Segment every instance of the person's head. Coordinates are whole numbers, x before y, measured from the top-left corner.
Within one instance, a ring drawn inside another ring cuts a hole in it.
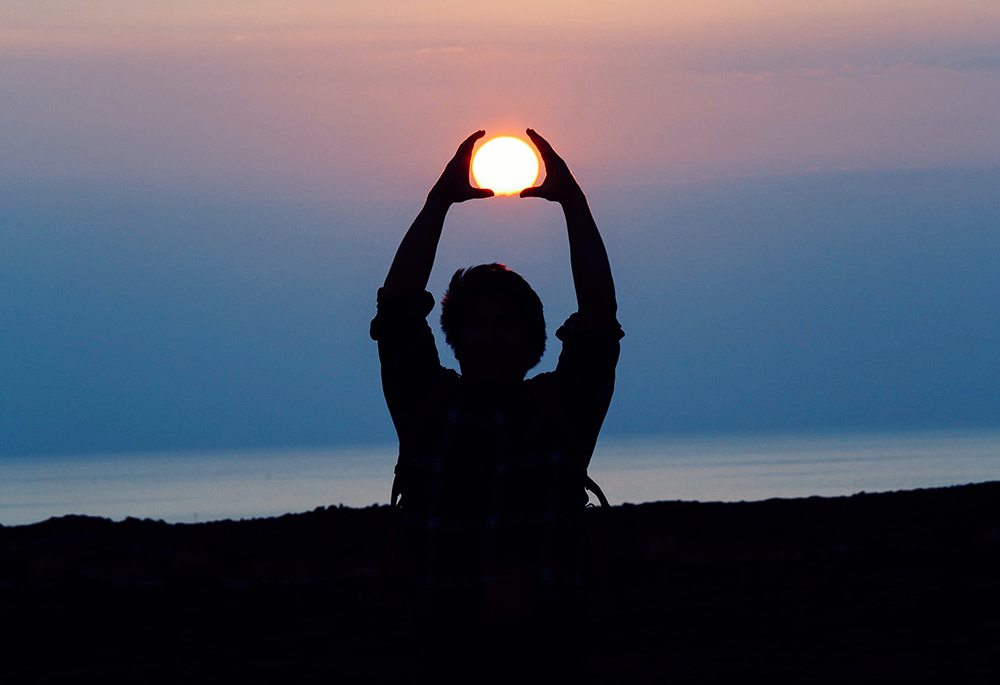
[[[522,277],[501,264],[487,264],[456,271],[442,300],[441,327],[460,364],[463,377],[475,381],[503,381],[521,380],[528,371],[537,364],[544,352],[546,337],[542,303],[537,295]]]

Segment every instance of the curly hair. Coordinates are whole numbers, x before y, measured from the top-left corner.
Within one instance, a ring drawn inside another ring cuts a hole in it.
[[[530,285],[518,274],[502,264],[494,263],[457,270],[453,276],[441,302],[442,308],[440,323],[447,343],[454,351],[460,341],[469,303],[483,294],[498,295],[509,299],[521,314],[528,340],[529,354],[527,370],[532,368],[539,362],[545,349],[546,333],[542,302]]]

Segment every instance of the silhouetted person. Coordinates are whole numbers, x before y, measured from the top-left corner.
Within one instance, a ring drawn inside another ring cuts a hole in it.
[[[485,134],[480,130],[465,140],[438,180],[399,247],[378,298],[378,311],[370,332],[378,343],[384,393],[401,445],[396,469],[411,584],[409,597],[419,635],[433,667],[450,668],[446,675],[482,680],[485,674],[507,677],[530,667],[572,672],[582,663],[581,531],[587,467],[612,395],[622,329],[617,321],[614,286],[606,251],[584,194],[564,162],[540,135],[526,131],[540,153],[547,173],[542,185],[523,190],[520,197],[539,197],[562,204],[566,219],[578,309],[555,334],[563,345],[556,370],[524,380],[545,351],[545,326],[540,299],[520,276],[497,263],[456,271],[442,302],[441,326],[461,368],[461,374],[441,366],[427,318],[436,303],[426,288],[447,211],[453,203],[494,195],[469,183],[469,169],[474,143]]]

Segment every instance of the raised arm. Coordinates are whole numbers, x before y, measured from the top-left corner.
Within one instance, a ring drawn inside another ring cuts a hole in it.
[[[579,314],[586,320],[597,321],[615,320],[617,310],[614,284],[606,249],[590,210],[585,195],[566,164],[554,151],[549,143],[532,129],[527,129],[527,134],[538,150],[545,166],[546,177],[540,186],[526,188],[520,193],[520,197],[540,197],[561,204],[566,219],[572,271],[578,303]]]
[[[417,295],[425,290],[432,269],[437,247],[447,212],[452,204],[470,199],[489,197],[494,194],[492,190],[473,187],[469,181],[469,170],[475,142],[486,134],[481,130],[470,136],[461,144],[439,179],[429,193],[424,205],[404,237],[397,251],[384,284],[384,288],[389,294],[402,296]]]

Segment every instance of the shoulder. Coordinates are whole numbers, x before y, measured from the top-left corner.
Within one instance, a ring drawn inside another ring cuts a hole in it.
[[[380,340],[409,327],[426,323],[426,318],[435,307],[435,299],[429,291],[422,291],[418,293],[402,294],[394,293],[383,288],[379,288],[377,292],[377,315],[372,321],[370,327],[370,336],[376,340]]]
[[[621,325],[614,316],[604,318],[586,317],[578,312],[571,315],[556,332],[555,336],[564,343],[579,340],[587,340],[617,343],[625,335]]]

